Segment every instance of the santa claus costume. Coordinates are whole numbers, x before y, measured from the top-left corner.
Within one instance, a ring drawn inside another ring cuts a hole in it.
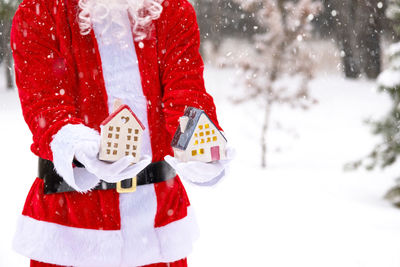
[[[184,188],[178,176],[168,181],[139,186],[134,193],[120,194],[113,190],[90,190],[100,182],[99,177],[84,169],[73,168],[72,161],[81,143],[97,141],[100,124],[109,114],[114,99],[119,98],[132,109],[145,126],[142,154],[151,157],[153,162],[162,161],[166,155],[172,155],[171,140],[178,125],[178,119],[189,105],[203,110],[219,128],[213,98],[205,91],[203,77],[203,64],[199,51],[199,32],[193,7],[185,0],[138,0],[138,2],[149,2],[149,9],[134,13],[118,8],[110,12],[106,7],[107,1],[93,0],[104,3],[91,8],[89,1],[69,0],[24,0],[17,10],[13,22],[11,41],[15,63],[16,79],[24,117],[33,135],[32,152],[39,157],[53,162],[56,170],[75,191],[51,194],[44,194],[44,183],[42,177],[36,178],[27,197],[18,225],[14,241],[15,250],[33,260],[31,266],[50,266],[38,262],[67,266],[97,267],[136,266],[165,263],[171,266],[186,266],[186,259],[198,234],[193,212]],[[117,4],[126,4],[133,0],[116,0]],[[149,29],[144,36],[141,32],[147,22]],[[123,34],[128,24],[129,34]]]

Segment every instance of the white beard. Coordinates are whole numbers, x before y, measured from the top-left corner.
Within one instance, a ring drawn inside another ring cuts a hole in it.
[[[113,32],[114,37],[121,39],[126,33],[133,32],[135,41],[144,40],[148,35],[152,21],[159,18],[163,8],[162,5],[163,0],[80,0],[79,5],[80,9],[79,14],[79,25],[82,35],[86,35],[90,33],[93,23],[100,23],[105,27],[101,30],[104,32],[108,30],[112,23],[118,25],[120,29],[116,32]],[[128,12],[131,22],[130,26],[125,24],[121,17],[121,12]]]

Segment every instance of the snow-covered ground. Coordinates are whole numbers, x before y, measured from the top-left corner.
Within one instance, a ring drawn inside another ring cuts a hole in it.
[[[268,160],[269,167],[266,171],[259,168],[260,162],[259,133],[263,114],[259,106],[254,104],[232,105],[228,99],[235,90],[234,80],[235,72],[207,66],[205,75],[207,88],[214,95],[220,122],[230,141],[237,149],[237,158],[232,164],[230,174],[218,186],[206,188],[185,184],[192,204],[196,209],[201,235],[189,260],[190,267],[254,266],[291,267],[295,266],[314,267],[378,267],[400,267],[399,241],[400,237],[400,210],[393,208],[381,198],[392,184],[396,173],[393,168],[385,171],[366,172],[362,170],[354,172],[343,172],[343,165],[368,153],[377,139],[370,134],[363,120],[371,116],[377,117],[386,111],[390,103],[384,95],[377,93],[373,82],[345,80],[336,74],[319,74],[311,84],[314,95],[320,103],[307,112],[280,108],[273,110],[273,116],[285,128],[297,132],[290,134],[273,126],[269,135],[270,151]],[[0,209],[2,213],[2,221],[0,229],[0,266],[9,267],[28,266],[28,260],[11,251],[11,242],[17,216],[21,211],[25,197],[36,174],[36,159],[29,151],[31,135],[22,118],[16,92],[6,92],[0,84],[0,137],[2,148],[0,159],[2,170],[2,188],[0,196]]]

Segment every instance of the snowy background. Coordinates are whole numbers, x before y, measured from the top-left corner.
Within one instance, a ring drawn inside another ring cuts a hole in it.
[[[343,172],[343,165],[368,153],[376,142],[363,121],[371,117],[378,117],[387,111],[389,101],[384,94],[377,93],[375,81],[343,79],[333,63],[328,65],[324,64],[311,84],[311,89],[319,104],[304,112],[281,108],[274,110],[273,117],[281,122],[286,129],[294,129],[292,134],[272,126],[268,139],[271,145],[267,170],[260,169],[259,124],[262,119],[260,107],[251,103],[234,106],[229,100],[233,92],[238,89],[235,80],[236,70],[218,69],[210,63],[206,65],[205,78],[207,87],[215,100],[220,121],[230,141],[237,148],[237,158],[231,165],[230,173],[217,187],[205,188],[185,184],[192,204],[196,209],[201,235],[189,260],[190,266],[197,267],[237,266],[312,267],[359,267],[396,267],[400,266],[400,256],[398,242],[400,238],[400,211],[383,200],[383,196],[393,183],[397,170]],[[27,260],[12,251],[11,243],[17,217],[21,212],[25,197],[36,174],[37,160],[30,152],[31,135],[22,117],[16,91],[8,91],[0,84],[0,139],[3,147],[0,157],[3,175],[0,202],[2,221],[0,232],[0,267],[28,266]]]
[[[380,92],[378,83],[375,79],[382,70],[389,69],[384,80],[396,91],[400,83],[400,52],[396,51],[397,61],[390,61],[386,53],[390,44],[400,40],[400,0],[375,1],[323,0],[324,10],[317,16],[306,15],[307,24],[313,24],[317,30],[307,27],[292,40],[297,52],[306,47],[315,61],[309,71],[315,75],[309,82],[309,94],[319,102],[306,111],[293,109],[279,104],[272,109],[270,128],[267,134],[268,149],[266,169],[261,168],[261,126],[263,122],[265,105],[259,99],[234,105],[232,99],[247,93],[249,89],[241,82],[243,72],[226,64],[221,69],[221,63],[254,57],[254,43],[252,38],[266,27],[278,36],[273,41],[284,43],[281,28],[286,23],[266,20],[259,26],[256,22],[256,10],[245,11],[239,6],[240,0],[195,1],[202,38],[206,87],[215,100],[219,121],[237,154],[225,179],[215,187],[200,187],[184,183],[196,212],[201,234],[189,259],[189,267],[249,266],[264,267],[400,267],[400,211],[383,198],[386,192],[395,185],[395,178],[400,175],[398,162],[389,168],[367,171],[362,168],[356,171],[344,171],[345,164],[363,158],[382,140],[381,136],[373,135],[365,120],[380,119],[388,113],[394,102],[387,94]],[[6,63],[12,66],[6,33],[18,0],[0,0],[0,127],[2,186],[0,192],[0,206],[2,222],[0,226],[0,267],[28,267],[28,260],[12,251],[11,245],[17,219],[37,171],[37,158],[30,152],[31,134],[23,119],[16,89],[7,89]],[[319,1],[301,0],[279,0],[280,3],[304,3],[309,6]],[[266,54],[265,66],[270,62],[268,52],[274,56],[271,43],[264,43]],[[288,69],[279,82],[295,85]],[[390,2],[392,15],[387,18],[384,11]],[[296,64],[303,63],[304,58],[290,58]],[[287,14],[301,16],[301,12],[290,12]],[[250,3],[262,0],[245,0]],[[8,80],[12,85],[12,74]]]

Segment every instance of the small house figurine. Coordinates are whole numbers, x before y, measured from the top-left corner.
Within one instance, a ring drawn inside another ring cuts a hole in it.
[[[142,133],[145,129],[143,125],[131,109],[127,105],[123,105],[117,100],[114,104],[114,112],[101,123],[101,141],[99,159],[105,161],[116,161],[125,156],[132,155],[134,159],[133,163],[139,162],[140,157]]]
[[[176,131],[173,139],[171,145],[174,151],[174,156],[182,161],[198,161],[209,162],[227,158],[225,151],[227,141],[223,134],[220,132],[203,110],[191,107],[187,107],[183,116],[179,118],[179,125]]]

